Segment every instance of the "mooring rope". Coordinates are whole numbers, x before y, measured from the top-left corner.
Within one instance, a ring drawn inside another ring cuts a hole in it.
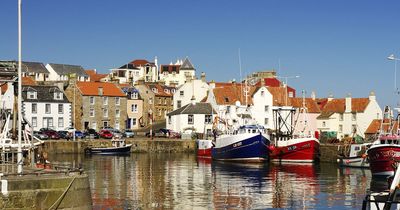
[[[58,209],[59,205],[60,205],[62,200],[65,196],[68,191],[72,185],[74,181],[76,178],[76,176],[75,176],[70,183],[66,189],[61,195],[55,202],[55,203],[52,204],[49,209]]]

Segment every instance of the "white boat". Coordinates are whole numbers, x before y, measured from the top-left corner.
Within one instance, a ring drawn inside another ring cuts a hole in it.
[[[340,148],[341,151],[339,155],[337,160],[340,166],[345,167],[370,168],[369,167],[369,163],[366,152],[369,147],[370,147],[372,143],[366,143],[362,144],[353,144],[345,145]]]

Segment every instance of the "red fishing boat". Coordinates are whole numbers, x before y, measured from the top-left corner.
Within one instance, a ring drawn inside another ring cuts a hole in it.
[[[295,162],[308,163],[314,162],[319,160],[319,152],[320,144],[318,139],[311,135],[303,135],[304,132],[300,132],[300,135],[296,136],[293,135],[296,122],[294,122],[294,115],[296,110],[292,108],[279,108],[274,111],[275,126],[276,130],[272,136],[274,141],[274,145],[269,148],[271,152],[270,157],[272,161],[287,162]],[[306,118],[307,109],[303,98],[303,106],[301,109],[300,113]],[[305,118],[302,122],[308,122]],[[304,129],[306,126],[304,124]]]
[[[378,139],[374,141],[372,145],[367,151],[368,157],[369,159],[371,172],[373,176],[390,176],[394,174],[395,169],[400,161],[400,135],[398,127],[396,121],[392,120],[393,118],[391,115],[392,112],[387,105],[384,112],[384,118],[382,119],[380,133]]]

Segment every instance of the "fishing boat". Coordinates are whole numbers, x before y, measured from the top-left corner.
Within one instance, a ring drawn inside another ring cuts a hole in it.
[[[399,130],[397,124],[399,117],[397,117],[397,122],[393,120],[392,113],[391,109],[387,105],[384,110],[384,116],[381,122],[380,134],[377,139],[373,142],[371,146],[367,151],[368,156],[370,164],[370,169],[373,176],[390,176],[394,174],[394,167],[400,160],[400,135]]]
[[[311,163],[319,160],[319,150],[320,144],[318,139],[311,135],[306,135],[302,132],[300,132],[300,135],[293,135],[295,126],[294,119],[294,115],[296,110],[292,108],[283,108],[285,107],[273,110],[274,114],[275,129],[276,129],[272,136],[272,138],[274,145],[270,147],[271,151],[271,160],[275,162],[290,162],[307,163]],[[307,107],[306,109],[303,99],[303,106],[301,111],[305,117]],[[307,120],[302,121],[307,123]],[[302,128],[305,129],[305,126]]]
[[[213,144],[212,140],[204,139],[199,139],[196,141],[197,145],[197,155],[198,157],[211,158],[211,150],[213,146]]]
[[[216,138],[214,147],[212,147],[211,154],[213,160],[233,161],[252,162],[258,162],[269,161],[269,146],[270,142],[266,135],[266,132],[263,126],[257,125],[244,125],[230,133],[224,134]]]
[[[127,144],[125,143],[125,139],[121,138],[114,137],[111,141],[112,143],[111,147],[87,147],[85,150],[86,153],[91,154],[95,154],[114,155],[120,155],[129,154],[131,150],[132,144]]]
[[[338,158],[337,160],[340,166],[343,167],[350,167],[365,168],[369,168],[370,165],[368,160],[366,150],[373,144],[371,143],[365,143],[361,144],[354,144],[344,145],[339,152]]]

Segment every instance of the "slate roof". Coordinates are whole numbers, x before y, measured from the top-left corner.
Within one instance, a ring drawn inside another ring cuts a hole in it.
[[[195,70],[194,66],[193,66],[188,57],[187,56],[180,67],[180,70]]]
[[[49,74],[49,72],[46,68],[44,64],[39,62],[24,62],[26,61],[22,62],[22,71],[25,72],[43,73],[45,73]]]
[[[127,98],[130,99],[131,99],[131,95],[132,93],[136,93],[138,94],[138,98],[136,99],[140,100],[142,99],[140,94],[139,90],[134,87],[130,86],[120,86],[121,90],[126,94],[127,94]]]
[[[67,98],[63,92],[56,86],[38,86],[24,85],[22,91],[22,98],[24,102],[33,102],[42,103],[46,102],[59,103],[69,103],[68,99]],[[27,98],[27,94],[28,90],[32,90],[37,92],[37,99],[29,99]],[[64,95],[62,100],[55,100],[54,97],[54,92],[60,92]]]
[[[77,65],[61,64],[57,64],[51,63],[49,64],[57,74],[62,75],[74,74],[74,72],[77,76],[81,76],[88,77],[88,76],[85,71],[82,67],[82,66]]]
[[[211,104],[207,103],[201,103],[203,102],[198,103],[198,102],[194,104],[190,103],[186,105],[167,114],[167,116],[171,116],[183,114],[209,114],[218,113],[212,108]]]
[[[102,96],[103,96],[126,97],[125,93],[113,83],[103,82],[77,82],[76,84],[82,95],[87,96],[100,96],[99,93],[99,88],[103,88],[103,92]]]

